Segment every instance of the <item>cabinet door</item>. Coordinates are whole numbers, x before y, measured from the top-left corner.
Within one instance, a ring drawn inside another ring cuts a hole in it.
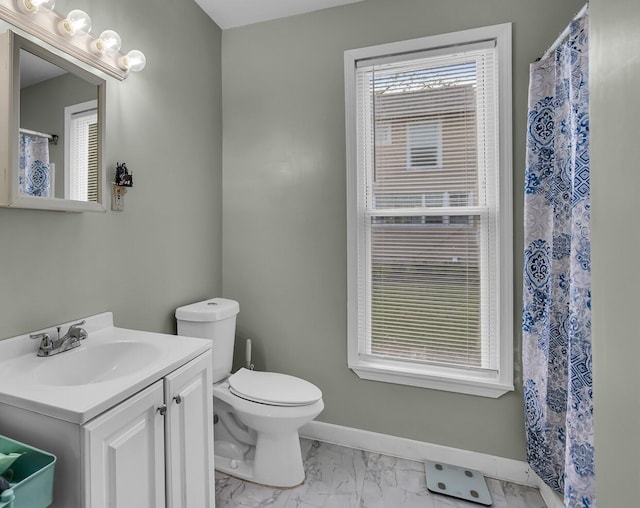
[[[212,370],[211,350],[202,355],[165,377],[165,397],[168,407],[166,423],[167,483],[167,508],[214,508],[215,502],[213,451]]]
[[[86,508],[165,508],[164,433],[164,419],[163,382],[159,381],[83,426],[84,495]]]

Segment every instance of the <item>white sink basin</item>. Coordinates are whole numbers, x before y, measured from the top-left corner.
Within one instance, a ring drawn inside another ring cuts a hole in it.
[[[92,347],[90,344],[50,357],[35,370],[35,379],[45,385],[68,386],[84,385],[103,382],[130,375],[140,370],[143,366],[154,362],[161,356],[162,350],[159,346],[149,343],[126,341],[116,341],[108,343],[98,344]]]
[[[86,318],[85,328],[89,335],[79,347],[48,357],[37,357],[38,341],[30,339],[27,334],[0,341],[0,402],[74,423],[82,424],[162,378],[190,360],[211,349],[211,341],[201,339],[119,328],[113,326],[113,317],[110,312]],[[54,328],[49,328],[41,332],[56,333]],[[69,322],[61,327],[67,330]]]

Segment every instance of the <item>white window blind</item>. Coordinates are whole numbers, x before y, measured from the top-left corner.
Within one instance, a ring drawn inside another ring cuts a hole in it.
[[[97,125],[97,109],[88,109],[72,113],[70,117],[69,142],[70,155],[69,164],[69,198],[75,200],[97,202]]]
[[[419,372],[476,372],[483,380],[499,378],[501,369],[500,316],[500,188],[499,61],[495,39],[430,50],[356,60],[352,76],[355,95],[355,158],[357,174],[355,216],[357,283],[349,288],[357,302],[357,348],[350,347],[350,362]],[[378,127],[384,130],[384,143],[379,143]]]
[[[98,202],[98,135],[97,114],[96,116],[96,122],[89,125],[88,140],[87,186],[87,200],[91,202]]]

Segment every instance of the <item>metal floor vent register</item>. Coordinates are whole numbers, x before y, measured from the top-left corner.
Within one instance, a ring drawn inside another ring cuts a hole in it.
[[[487,486],[484,476],[481,472],[467,468],[463,468],[443,463],[430,461],[426,460],[425,464],[427,487],[429,491],[454,497],[487,506],[492,506],[492,499]]]

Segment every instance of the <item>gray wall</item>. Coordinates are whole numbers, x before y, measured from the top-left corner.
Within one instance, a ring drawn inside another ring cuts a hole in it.
[[[356,4],[230,30],[223,31],[223,163],[224,170],[223,227],[223,294],[240,302],[238,337],[254,339],[256,367],[303,376],[322,388],[326,407],[318,420],[517,459],[525,459],[520,364],[520,333],[523,169],[529,63],[542,54],[582,6],[583,0],[559,1],[466,0],[432,1],[416,0],[369,0]],[[496,400],[358,379],[346,366],[346,265],[345,156],[343,50],[505,22],[514,22],[514,174],[515,324],[514,336],[517,391]],[[241,356],[244,344],[238,342],[237,353]]]
[[[71,213],[0,209],[0,339],[68,320],[108,310],[114,311],[117,325],[154,331],[175,332],[174,308],[221,292],[221,72],[220,67],[221,31],[191,0],[163,0],[161,9],[154,0],[59,0],[55,8],[62,13],[74,8],[84,9],[92,16],[95,34],[112,27],[121,34],[125,50],[140,48],[147,56],[147,68],[123,82],[108,78],[107,89],[106,165],[112,180],[116,161],[126,161],[135,176],[135,187],[125,195],[125,212]]]
[[[640,182],[637,148],[639,136],[640,100],[637,95],[640,85],[640,3],[635,0],[590,0],[590,30],[591,136],[592,213],[592,286],[596,472],[596,493],[598,506],[606,508],[638,506],[640,491],[640,469],[637,462],[640,452],[640,403],[638,373],[638,360],[640,356],[640,340],[637,321],[639,303],[640,273],[638,269],[638,253],[640,249],[640,230],[637,207]]]

